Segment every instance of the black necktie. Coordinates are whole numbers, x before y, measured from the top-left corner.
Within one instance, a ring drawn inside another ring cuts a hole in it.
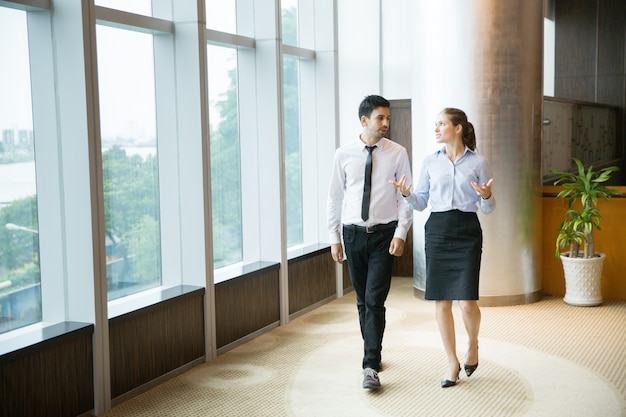
[[[363,196],[362,205],[362,211],[361,216],[363,221],[367,221],[369,217],[369,211],[371,188],[372,160],[372,153],[376,145],[372,146],[366,146],[368,153],[365,166],[365,176]]]

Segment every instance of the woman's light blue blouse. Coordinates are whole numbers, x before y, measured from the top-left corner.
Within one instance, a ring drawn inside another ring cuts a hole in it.
[[[477,212],[479,206],[483,213],[488,214],[495,209],[495,199],[493,195],[487,199],[482,199],[471,186],[472,181],[482,185],[486,183],[493,177],[484,157],[466,147],[464,154],[452,162],[445,152],[443,148],[425,158],[422,164],[421,169],[412,193],[405,198],[410,207],[415,210],[421,211],[425,209],[430,201],[431,211],[436,212],[450,211],[455,209],[466,212]]]

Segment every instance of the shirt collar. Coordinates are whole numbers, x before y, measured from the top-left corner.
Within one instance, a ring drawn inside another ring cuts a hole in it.
[[[462,156],[466,155],[469,152],[473,154],[477,153],[474,151],[476,150],[472,151],[468,146],[465,146],[465,150]],[[438,155],[445,155],[445,146],[444,146],[435,152]]]
[[[385,146],[388,139],[384,137],[383,137],[373,146],[376,146],[378,148],[383,149]],[[365,149],[367,145],[358,137],[357,139],[357,143],[358,147],[364,150],[366,150]]]

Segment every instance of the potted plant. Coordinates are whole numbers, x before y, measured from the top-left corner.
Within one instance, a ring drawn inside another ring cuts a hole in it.
[[[574,172],[564,171],[550,171],[559,176],[553,185],[564,187],[555,197],[568,199],[566,212],[558,230],[555,255],[563,262],[566,286],[565,302],[572,305],[590,306],[602,304],[601,290],[601,271],[606,254],[595,251],[593,229],[600,229],[600,212],[597,207],[597,203],[601,199],[607,200],[620,192],[606,187],[605,183],[619,167],[613,166],[596,171],[590,166],[587,170],[579,159],[573,158],[577,168]],[[561,251],[569,245],[569,250],[565,252]]]

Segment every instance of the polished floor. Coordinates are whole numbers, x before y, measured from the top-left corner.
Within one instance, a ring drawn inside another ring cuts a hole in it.
[[[383,369],[380,374],[382,389],[375,391],[363,390],[360,366],[362,347],[353,292],[333,301],[263,335],[121,404],[106,413],[105,417],[142,416],[308,416],[314,417],[355,416],[526,416],[609,417],[626,416],[626,301],[608,300],[598,307],[575,307],[565,304],[560,297],[547,297],[533,304],[502,307],[482,307],[479,369],[468,379],[462,372],[460,382],[455,386],[443,390],[439,385],[446,364],[434,316],[434,304],[414,298],[411,278],[394,278],[387,304],[387,322],[383,350]],[[459,309],[455,306],[459,358],[462,362],[466,344]]]

